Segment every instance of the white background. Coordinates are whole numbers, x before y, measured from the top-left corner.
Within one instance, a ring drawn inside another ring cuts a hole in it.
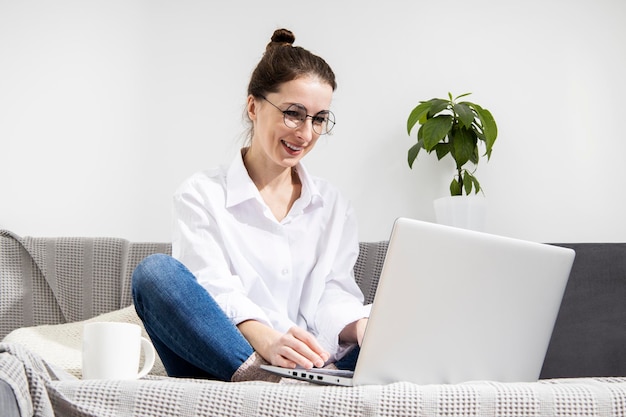
[[[448,193],[453,161],[438,163],[434,155],[421,154],[412,171],[406,163],[406,152],[416,139],[406,134],[406,117],[420,100],[472,92],[469,98],[492,111],[500,130],[491,161],[481,164],[476,172],[489,200],[488,232],[545,242],[626,241],[624,182],[626,95],[626,2],[621,0],[433,1],[228,1],[89,0],[23,1],[0,0],[0,226],[26,236],[115,236],[140,241],[170,241],[170,196],[181,181],[196,171],[229,162],[242,142],[245,129],[242,116],[248,79],[275,28],[286,27],[296,32],[296,43],[324,57],[336,71],[339,86],[332,107],[338,119],[334,136],[321,139],[306,161],[309,170],[335,183],[356,207],[362,240],[386,240],[393,220],[400,215],[434,221],[432,200]]]

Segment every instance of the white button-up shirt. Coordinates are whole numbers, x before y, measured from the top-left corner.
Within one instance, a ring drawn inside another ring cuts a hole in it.
[[[331,361],[340,358],[346,347],[338,344],[338,335],[347,324],[369,315],[370,306],[363,306],[363,295],[354,280],[353,269],[359,251],[356,218],[350,205],[333,186],[323,180],[310,176],[301,163],[296,167],[302,184],[301,195],[283,221],[277,221],[247,173],[240,152],[229,167],[205,171],[196,174],[183,183],[174,196],[174,220],[172,248],[173,256],[184,264],[196,277],[198,281],[214,298],[235,325],[247,320],[258,320],[284,333],[294,324],[311,332],[331,355]]]

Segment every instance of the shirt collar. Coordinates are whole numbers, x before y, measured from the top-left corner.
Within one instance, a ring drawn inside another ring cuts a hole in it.
[[[311,208],[315,208],[323,206],[323,198],[315,182],[304,165],[300,162],[296,167],[297,172],[300,178],[302,185],[302,190],[300,198],[295,203],[293,207],[303,211],[310,206]]]
[[[226,207],[232,207],[252,199],[261,199],[259,192],[251,179],[243,162],[242,152],[237,152],[230,165],[227,172],[226,185]],[[301,196],[294,205],[300,212],[311,205],[315,207],[323,205],[323,199],[315,182],[301,162],[296,167],[302,186]]]
[[[226,185],[226,207],[230,207],[235,206],[245,201],[252,199],[256,199],[259,193],[251,179],[243,162],[242,152],[237,152],[230,165],[227,172]]]

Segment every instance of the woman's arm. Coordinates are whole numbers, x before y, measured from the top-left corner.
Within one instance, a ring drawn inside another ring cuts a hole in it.
[[[248,320],[241,323],[237,326],[241,332],[258,354],[273,365],[290,368],[294,368],[300,366],[309,369],[313,367],[322,367],[330,356],[319,344],[313,335],[305,330],[295,326],[289,329],[287,333],[283,334],[256,320]]]
[[[340,343],[358,343],[359,346],[361,346],[364,334],[368,319],[367,318],[363,318],[349,324],[341,331],[339,335],[339,339]]]

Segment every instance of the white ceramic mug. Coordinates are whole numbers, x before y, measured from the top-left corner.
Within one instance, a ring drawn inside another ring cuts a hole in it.
[[[155,350],[151,342],[142,336],[140,326],[131,323],[111,322],[93,322],[85,324],[83,332],[83,364],[82,371],[83,379],[136,379],[144,377],[152,369],[155,359]],[[141,350],[143,350],[144,358],[142,369],[138,371],[140,362]]]

